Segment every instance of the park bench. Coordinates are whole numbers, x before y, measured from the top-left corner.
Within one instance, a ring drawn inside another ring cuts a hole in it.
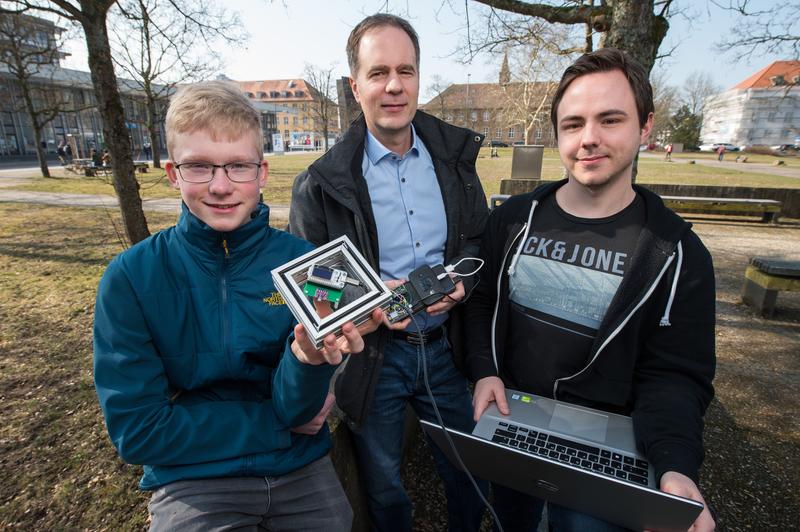
[[[666,206],[677,212],[705,212],[714,211],[722,213],[737,213],[758,214],[762,215],[762,222],[777,222],[781,209],[781,202],[776,200],[762,199],[732,198],[721,198],[670,196],[661,196]],[[508,199],[509,194],[492,194],[489,200],[489,208],[493,209]]]
[[[800,291],[800,260],[794,260],[776,259],[764,257],[753,257],[747,267],[745,274],[745,280],[742,290],[742,300],[747,304],[753,306],[763,317],[769,317],[774,314],[778,291]]]
[[[666,206],[677,212],[690,213],[708,213],[712,212],[724,214],[735,213],[762,215],[762,222],[777,222],[781,211],[781,202],[776,200],[741,198],[725,198],[678,196],[661,196]]]

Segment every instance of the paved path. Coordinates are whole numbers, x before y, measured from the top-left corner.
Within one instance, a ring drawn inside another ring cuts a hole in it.
[[[781,176],[800,179],[800,157],[786,159],[789,166],[774,166],[768,163],[734,163],[736,155],[728,153],[722,163],[716,160],[699,158],[689,159],[674,157],[672,162],[676,164],[689,164],[689,160],[694,160],[696,164],[709,167],[722,168],[744,172],[776,175]],[[656,159],[663,160],[663,154],[653,153],[640,153],[641,157],[649,159]]]
[[[118,202],[116,196],[65,193],[39,192],[7,189],[24,183],[31,177],[41,175],[37,167],[0,170],[0,202],[30,203],[63,206],[72,206],[106,208],[118,208]],[[148,211],[178,213],[180,209],[180,198],[143,199],[143,210]],[[270,205],[271,214],[274,219],[288,219],[289,207],[285,205]]]
[[[43,204],[62,206],[72,206],[110,208],[118,208],[117,197],[106,195],[96,195],[40,192],[0,189],[0,202],[9,202]],[[143,199],[143,210],[148,211],[178,213],[180,209],[180,198],[162,198],[160,199]],[[279,219],[288,219],[289,209],[288,205],[270,205],[271,217]]]

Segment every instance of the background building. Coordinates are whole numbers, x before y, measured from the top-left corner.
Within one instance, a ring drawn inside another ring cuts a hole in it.
[[[75,157],[87,156],[90,148],[103,148],[102,119],[98,110],[89,72],[61,68],[60,61],[66,55],[56,49],[62,29],[46,19],[25,15],[14,15],[2,14],[0,18],[0,25],[16,28],[23,33],[32,48],[49,51],[40,55],[40,59],[31,64],[30,84],[37,99],[59,100],[59,111],[56,117],[45,125],[42,132],[42,144],[47,153],[54,154],[60,140],[69,140],[76,150]],[[35,155],[34,134],[30,117],[23,104],[20,84],[7,64],[0,62],[0,160],[30,156]],[[117,78],[121,94],[134,158],[142,157],[144,142],[148,137],[144,96],[133,81]],[[0,36],[0,51],[7,47],[9,42]],[[160,150],[166,149],[164,137],[162,133]],[[161,106],[160,118],[164,116],[165,101]],[[163,133],[163,118],[158,125]]]
[[[701,138],[703,143],[729,143],[739,146],[751,146],[787,144],[793,144],[800,133],[800,61],[776,61],[746,79],[729,90],[709,98],[704,104]]]
[[[314,86],[302,79],[287,79],[283,80],[237,81],[239,87],[253,100],[262,104],[274,104],[277,131],[282,133],[285,145],[292,149],[319,149],[324,143],[322,139],[322,125],[315,110],[315,103],[321,96]],[[332,141],[339,136],[340,128],[334,102],[330,102],[333,110],[328,121],[328,134]]]
[[[549,116],[554,83],[548,82],[533,82],[529,83],[511,82],[501,83],[453,84],[420,107],[425,111],[455,125],[468,128],[483,134],[486,138],[486,142],[502,142],[509,145],[525,143],[527,130],[527,144],[541,144],[552,147],[556,145]],[[530,102],[526,105],[518,105],[525,101]]]

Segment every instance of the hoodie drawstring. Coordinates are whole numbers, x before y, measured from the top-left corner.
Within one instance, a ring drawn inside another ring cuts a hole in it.
[[[538,204],[538,200],[534,200],[531,206],[527,222],[524,227],[524,232],[523,237],[513,257],[509,267],[508,272],[509,277],[514,274],[516,265],[518,261],[528,236],[530,230],[532,217],[535,209]]]
[[[669,318],[670,316],[671,308],[673,303],[677,288],[678,281],[681,270],[683,255],[681,242],[679,241],[677,245],[677,262],[672,284],[670,295],[663,315],[659,323],[659,326],[666,327],[671,325]]]

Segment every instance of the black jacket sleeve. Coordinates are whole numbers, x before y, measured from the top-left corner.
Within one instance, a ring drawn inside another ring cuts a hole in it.
[[[484,262],[480,275],[480,281],[475,287],[471,297],[465,307],[466,363],[467,375],[473,382],[488,376],[497,376],[492,350],[492,323],[497,295],[498,276],[502,269],[504,246],[509,229],[506,214],[509,210],[510,205],[502,205],[490,213],[481,241],[478,255]]]
[[[323,245],[329,241],[328,226],[325,214],[322,189],[318,184],[314,183],[307,169],[296,176],[293,186],[290,209],[288,232],[306,240],[317,246]]]
[[[666,471],[677,471],[697,481],[699,468],[703,460],[703,417],[714,393],[712,382],[715,371],[715,282],[711,256],[695,234],[690,232],[684,239],[684,259],[680,271],[674,299],[666,321],[655,315],[647,321],[652,324],[650,331],[643,331],[643,351],[637,362],[633,384],[634,404],[632,415],[638,443],[654,466],[658,480]],[[675,276],[662,288],[668,292]],[[664,308],[653,308],[659,313],[663,313]]]

